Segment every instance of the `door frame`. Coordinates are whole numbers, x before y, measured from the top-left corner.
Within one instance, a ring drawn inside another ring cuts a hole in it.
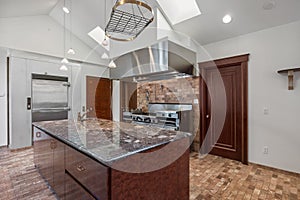
[[[205,137],[206,133],[208,129],[208,126],[206,122],[206,116],[208,113],[207,107],[208,105],[208,90],[205,82],[201,75],[205,75],[205,70],[209,68],[215,67],[222,68],[228,67],[234,65],[241,65],[241,70],[242,78],[241,76],[242,92],[242,149],[242,158],[241,162],[244,164],[248,164],[248,68],[249,54],[240,55],[226,58],[217,59],[217,60],[203,62],[198,64],[199,65],[200,77],[199,82],[200,105],[199,103],[200,109],[200,145],[201,147]]]

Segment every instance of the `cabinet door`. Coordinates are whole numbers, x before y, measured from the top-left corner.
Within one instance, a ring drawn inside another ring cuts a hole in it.
[[[53,185],[52,187],[59,198],[60,199],[64,199],[65,187],[64,189],[65,180],[65,176],[64,178],[65,172],[65,168],[64,155],[65,145],[62,143],[56,140],[54,141],[53,152]]]
[[[95,199],[82,187],[67,173],[65,175],[65,184],[66,190],[65,199],[68,200],[91,200]]]
[[[38,134],[38,140],[34,142],[34,154],[35,160],[34,158],[35,163],[39,170],[39,171],[43,178],[47,181],[49,185],[52,185],[53,181],[53,144],[54,140],[52,138],[42,131],[39,131],[34,134]]]
[[[83,154],[71,148],[66,146],[66,170],[79,182],[92,194],[98,199],[104,200],[108,199],[108,168],[95,161]]]

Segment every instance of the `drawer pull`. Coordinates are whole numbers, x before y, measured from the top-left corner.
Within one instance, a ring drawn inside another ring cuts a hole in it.
[[[85,171],[86,169],[84,166],[80,165],[78,165],[77,168],[78,171],[81,172]]]
[[[41,132],[36,132],[36,137],[39,138],[41,137]]]
[[[51,141],[50,146],[51,149],[56,149],[57,147],[57,145],[55,141]]]

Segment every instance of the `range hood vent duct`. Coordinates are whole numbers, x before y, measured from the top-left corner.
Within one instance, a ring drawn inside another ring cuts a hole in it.
[[[197,75],[195,65],[196,67],[196,52],[195,52],[177,44],[168,40],[165,40],[145,48],[139,49],[129,53],[123,55],[119,57],[114,61],[117,67],[110,69],[110,75],[112,79],[124,79],[130,81],[150,81],[168,79],[177,77],[188,77]]]

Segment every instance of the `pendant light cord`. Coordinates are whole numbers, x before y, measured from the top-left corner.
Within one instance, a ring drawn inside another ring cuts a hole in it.
[[[70,46],[72,49],[72,26],[73,28],[72,19],[72,11],[73,13],[72,6],[72,0],[70,0],[70,11],[71,9],[70,18]]]
[[[66,57],[65,49],[66,45],[65,43],[66,37],[66,26],[65,28],[66,24],[66,14],[64,11],[64,16],[63,17],[64,23],[63,21],[64,25],[64,29],[63,33],[64,32],[63,39],[63,43],[64,43],[63,47],[64,55],[63,53],[65,59]],[[66,5],[66,0],[64,0],[64,8]]]
[[[104,3],[104,32],[106,28],[106,14],[107,4],[107,0],[105,0]],[[106,39],[106,36],[105,37]]]

